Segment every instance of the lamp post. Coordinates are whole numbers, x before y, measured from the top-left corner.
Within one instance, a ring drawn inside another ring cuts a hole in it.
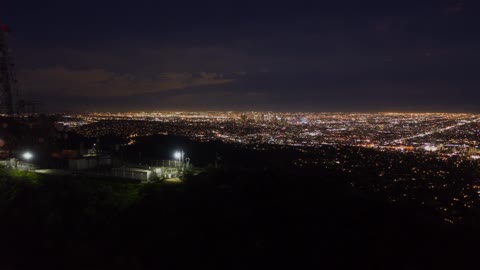
[[[180,161],[182,156],[182,152],[178,151],[177,150],[174,154],[174,158],[179,161]]]
[[[32,153],[28,151],[27,151],[22,154],[22,158],[28,162],[34,157]],[[27,164],[27,171],[30,171],[30,164]]]
[[[31,152],[27,151],[28,152],[23,153],[22,157],[27,161],[29,161],[33,158],[33,154]]]
[[[181,166],[182,166],[182,165],[184,161],[184,153],[185,155],[184,151],[176,151],[174,154],[174,158],[179,161]]]

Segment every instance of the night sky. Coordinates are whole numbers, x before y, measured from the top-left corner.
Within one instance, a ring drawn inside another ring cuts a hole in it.
[[[1,2],[0,18],[14,30],[12,44],[21,92],[28,97],[42,102],[49,111],[199,110],[343,111],[480,111],[480,10],[478,1],[420,1],[340,1],[148,1],[144,0],[124,1],[97,0],[67,1],[10,0]]]

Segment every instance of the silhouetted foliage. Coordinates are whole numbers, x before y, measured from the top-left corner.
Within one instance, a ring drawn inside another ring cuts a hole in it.
[[[203,173],[188,176],[183,184],[157,183],[143,185],[70,177],[42,177],[35,181],[16,178],[3,171],[0,183],[0,236],[2,240],[0,269],[29,269],[40,266],[47,266],[52,269],[137,269],[199,267],[209,267],[235,269],[297,267],[376,269],[425,269],[453,267],[457,269],[468,264],[466,260],[473,252],[464,247],[478,239],[478,232],[467,233],[455,227],[445,225],[433,211],[409,205],[392,206],[375,200],[368,200],[336,181],[279,169],[254,171],[239,169],[211,169]]]

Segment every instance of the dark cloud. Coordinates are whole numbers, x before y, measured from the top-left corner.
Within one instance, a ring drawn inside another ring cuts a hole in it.
[[[166,72],[160,73],[150,78],[143,78],[130,74],[118,74],[101,69],[81,70],[74,70],[61,67],[51,68],[24,70],[19,75],[23,82],[24,89],[27,89],[31,93],[50,95],[78,96],[97,97],[105,96],[109,97],[122,96],[127,96],[146,93],[168,91],[196,86],[213,85],[219,85],[231,83],[235,81],[234,77],[227,78],[223,73],[209,72],[200,72],[196,73],[182,72]]]
[[[476,74],[480,67],[480,38],[478,34],[479,10],[475,1],[412,1],[270,1],[134,1],[25,1],[10,1],[0,15],[11,24],[15,34],[13,42],[21,89],[56,109],[69,108],[96,110],[153,109],[210,109],[341,110],[476,110],[472,100],[477,99],[480,80]]]
[[[462,1],[457,1],[455,2],[450,4],[446,7],[443,10],[445,14],[455,14],[453,15],[461,14],[465,9],[465,3]]]

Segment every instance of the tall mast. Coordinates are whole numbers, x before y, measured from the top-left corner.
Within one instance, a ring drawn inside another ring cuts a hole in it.
[[[13,97],[14,88],[15,80],[13,74],[13,64],[11,61],[10,50],[8,44],[8,38],[10,31],[8,26],[0,22],[0,113],[10,115],[14,114]]]

